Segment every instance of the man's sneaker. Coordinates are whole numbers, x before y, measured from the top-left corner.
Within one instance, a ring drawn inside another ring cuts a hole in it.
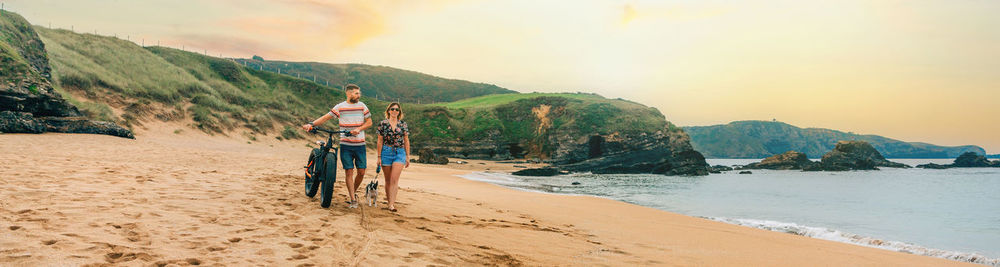
[[[351,201],[349,207],[350,208],[358,208],[358,202],[356,201]]]

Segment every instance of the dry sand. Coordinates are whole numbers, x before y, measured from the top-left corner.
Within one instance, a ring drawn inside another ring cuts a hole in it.
[[[136,140],[97,135],[71,134],[0,134],[0,265],[262,265],[303,266],[550,265],[650,265],[717,266],[724,265],[855,266],[935,266],[971,264],[864,247],[720,223],[601,198],[531,193],[463,179],[455,176],[477,170],[514,170],[510,164],[474,161],[464,165],[437,166],[414,164],[403,172],[397,214],[378,208],[347,209],[342,171],[338,176],[334,206],[327,210],[303,194],[302,168],[308,152],[304,141],[279,142],[268,136],[249,145],[244,137],[211,137],[190,129],[174,134],[175,126],[163,125],[138,132]]]

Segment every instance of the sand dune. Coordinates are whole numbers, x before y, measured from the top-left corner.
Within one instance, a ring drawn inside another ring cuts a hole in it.
[[[172,129],[162,128],[140,132],[136,140],[105,136],[74,134],[0,134],[0,265],[260,265],[320,266],[461,265],[886,265],[924,266],[959,265],[964,263],[869,248],[725,224],[599,198],[523,192],[455,177],[472,170],[512,168],[507,165],[475,161],[471,164],[447,167],[414,164],[402,174],[398,214],[378,208],[347,209],[342,178],[337,180],[335,204],[329,209],[321,209],[317,199],[309,199],[302,192],[302,167],[308,150],[304,141],[280,142],[269,140],[249,144],[240,138],[214,137],[188,131],[173,135]]]

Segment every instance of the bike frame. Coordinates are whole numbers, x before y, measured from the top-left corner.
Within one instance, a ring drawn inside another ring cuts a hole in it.
[[[307,175],[305,183],[306,195],[310,197],[314,196],[319,188],[322,193],[321,204],[324,208],[329,206],[331,202],[333,190],[333,185],[336,175],[336,159],[334,159],[332,169],[328,168],[327,163],[327,159],[333,146],[333,135],[342,133],[351,136],[350,132],[345,130],[339,130],[335,131],[313,126],[313,130],[310,133],[324,132],[329,134],[327,140],[318,150],[310,153],[315,153],[312,164],[313,165],[307,166]],[[312,171],[310,174],[309,169],[310,167]],[[334,173],[325,173],[331,171]]]

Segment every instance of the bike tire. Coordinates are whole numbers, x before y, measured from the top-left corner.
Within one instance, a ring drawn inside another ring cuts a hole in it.
[[[331,152],[326,155],[325,160],[323,175],[322,176],[323,178],[321,194],[321,207],[326,208],[330,206],[332,202],[334,185],[336,180],[337,166],[337,160],[336,153]]]
[[[305,195],[311,198],[315,196],[319,190],[321,180],[316,177],[322,176],[321,165],[317,159],[319,158],[320,150],[318,149],[314,149],[310,154],[307,164],[305,172]]]

